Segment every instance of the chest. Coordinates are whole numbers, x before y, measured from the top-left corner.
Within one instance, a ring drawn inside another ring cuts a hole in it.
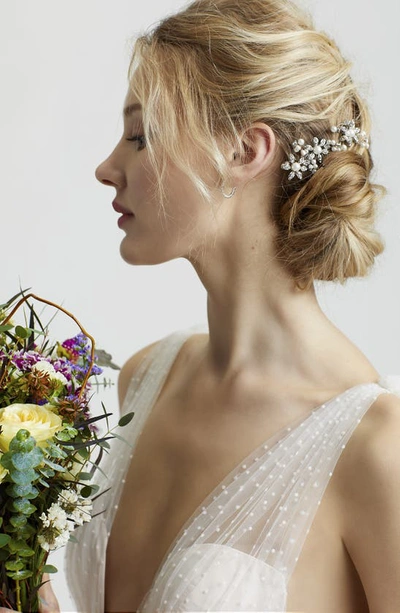
[[[284,413],[266,420],[264,403],[262,408],[256,402],[249,405],[246,412],[236,412],[233,405],[229,413],[220,410],[217,418],[210,418],[210,412],[193,410],[189,413],[175,400],[171,407],[171,396],[164,394],[157,401],[138,441],[128,472],[108,543],[106,565],[105,611],[123,610],[136,611],[150,587],[154,577],[169,547],[175,540],[183,525],[215,487],[254,449],[287,424]],[[368,610],[360,581],[340,536],[340,506],[333,477],[325,492],[303,547],[288,587],[287,610],[362,612]],[[190,406],[200,407],[199,399]]]

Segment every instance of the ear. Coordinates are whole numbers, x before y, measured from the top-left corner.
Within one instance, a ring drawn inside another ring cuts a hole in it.
[[[242,133],[242,137],[245,153],[241,159],[236,152],[232,152],[231,172],[234,185],[245,184],[262,173],[265,173],[272,168],[277,146],[277,140],[274,132],[271,127],[262,122],[256,122]]]

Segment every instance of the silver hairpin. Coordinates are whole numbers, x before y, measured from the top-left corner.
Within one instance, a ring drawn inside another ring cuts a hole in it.
[[[369,140],[366,132],[357,127],[354,120],[350,120],[342,123],[337,126],[332,126],[330,130],[338,136],[338,140],[313,137],[312,144],[306,144],[304,139],[295,140],[292,144],[292,149],[294,153],[289,153],[289,159],[281,165],[282,169],[290,171],[288,179],[292,180],[296,175],[299,180],[303,180],[303,173],[308,172],[314,174],[322,164],[325,156],[332,151],[345,151],[355,143],[364,148],[369,148]]]

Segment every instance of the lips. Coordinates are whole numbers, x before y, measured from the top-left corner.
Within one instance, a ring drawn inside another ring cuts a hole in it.
[[[115,201],[113,201],[112,204],[113,207],[116,212],[129,215],[133,215],[132,211],[129,210],[124,207]]]

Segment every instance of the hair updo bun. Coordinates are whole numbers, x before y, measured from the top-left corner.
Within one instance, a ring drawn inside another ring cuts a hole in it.
[[[275,131],[284,161],[289,156],[292,141],[302,138],[308,144],[314,136],[332,138],[330,127],[352,119],[360,129],[370,135],[370,120],[367,106],[359,95],[349,74],[351,65],[341,54],[337,46],[325,33],[316,31],[309,16],[289,0],[196,0],[181,11],[164,19],[149,32],[135,41],[130,68],[131,88],[142,103],[144,132],[147,137],[148,156],[157,177],[158,199],[164,209],[163,179],[167,161],[171,161],[186,173],[205,200],[212,204],[210,185],[190,166],[184,140],[207,158],[219,174],[222,184],[229,180],[229,164],[224,155],[225,145],[234,145],[238,155],[246,153],[241,137],[242,131],[257,121],[263,121]],[[283,170],[280,190],[270,214],[277,227],[277,256],[302,289],[310,287],[314,280],[336,280],[343,283],[347,277],[364,276],[385,246],[374,227],[377,202],[385,192],[383,187],[369,182],[373,165],[370,151],[353,145],[348,151],[332,152],[325,156],[323,166],[312,176],[301,181],[288,181],[287,172]]]
[[[369,177],[372,166],[370,154],[366,151],[362,154],[350,150],[330,153],[324,159],[323,166],[311,177],[295,187],[287,187],[284,191],[287,197],[282,199],[273,212],[278,229],[277,243],[278,255],[302,287],[309,287],[313,279],[344,282],[347,278],[365,276],[374,262],[375,257],[384,251],[384,243],[374,227],[376,215],[376,203],[386,191],[382,186],[370,183]]]

